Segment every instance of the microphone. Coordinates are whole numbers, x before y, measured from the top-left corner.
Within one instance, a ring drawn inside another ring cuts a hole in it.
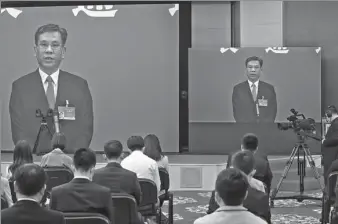
[[[53,119],[55,127],[55,131],[56,133],[60,133],[59,118],[59,113],[56,109],[53,113]]]

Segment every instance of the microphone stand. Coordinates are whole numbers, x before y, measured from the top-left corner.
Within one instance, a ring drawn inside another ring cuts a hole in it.
[[[51,117],[53,116],[53,112],[50,108],[47,112],[47,114],[45,117],[42,113],[40,109],[37,109],[36,112],[36,117],[41,117],[41,121],[39,130],[34,144],[33,150],[33,154],[40,155],[43,153],[36,154],[36,151],[40,141],[40,138],[41,132],[47,129],[48,132],[52,140],[52,136],[53,136],[50,129],[47,124],[46,117]]]

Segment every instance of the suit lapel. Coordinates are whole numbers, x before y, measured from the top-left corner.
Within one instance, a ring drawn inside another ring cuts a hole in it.
[[[39,102],[40,100],[42,107],[43,113],[47,113],[46,112],[49,107],[47,97],[44,88],[40,73],[39,72],[38,68],[35,72],[34,76],[34,80],[35,79],[33,83],[36,83],[37,85],[36,87],[38,98],[40,98]]]
[[[64,106],[65,104],[66,103],[61,101],[62,97],[62,96],[64,93],[64,88],[66,80],[65,79],[65,75],[63,71],[61,70],[60,69],[58,81],[57,93],[55,107],[56,109],[59,106]]]
[[[249,97],[250,98],[252,103],[255,103],[253,99],[253,96],[251,90],[250,85],[248,81],[244,81],[246,82],[246,86],[245,84],[247,91],[247,93]],[[258,98],[258,95],[257,96]]]

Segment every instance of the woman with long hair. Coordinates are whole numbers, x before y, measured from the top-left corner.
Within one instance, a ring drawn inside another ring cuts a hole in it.
[[[168,171],[169,164],[168,157],[163,154],[162,151],[161,147],[160,142],[157,136],[153,134],[148,134],[144,139],[144,148],[143,153],[157,162],[159,168],[164,168]]]
[[[24,164],[31,163],[33,163],[33,159],[32,150],[29,144],[26,140],[19,140],[15,146],[13,153],[13,162],[8,168],[8,172],[7,177],[10,181],[11,180],[14,173],[18,167]]]

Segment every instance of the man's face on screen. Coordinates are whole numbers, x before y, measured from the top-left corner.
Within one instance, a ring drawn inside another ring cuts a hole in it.
[[[259,61],[249,61],[247,65],[246,72],[248,79],[253,82],[257,81],[259,79],[261,72],[261,67]]]
[[[47,71],[54,72],[58,69],[64,57],[65,51],[65,49],[62,43],[61,34],[58,32],[47,32],[40,35],[39,38],[37,45],[35,48],[36,57],[40,67],[47,72]]]

